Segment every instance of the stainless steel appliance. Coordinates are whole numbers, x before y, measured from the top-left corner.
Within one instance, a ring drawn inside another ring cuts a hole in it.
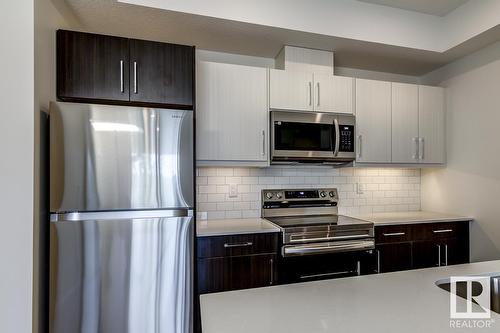
[[[271,161],[273,164],[308,163],[317,163],[337,165],[347,164],[355,159],[355,117],[351,115],[329,113],[307,112],[271,111]]]
[[[326,278],[349,275],[358,275],[362,273],[362,262],[371,260],[370,255],[374,247],[374,223],[345,216],[338,214],[338,194],[336,188],[324,188],[322,189],[292,189],[262,190],[262,216],[278,226],[282,229],[280,277],[283,282],[294,282],[317,278]]]
[[[51,231],[50,240],[51,254],[50,317],[49,324],[51,333],[83,332],[88,333],[134,332],[155,333],[192,333],[193,253],[194,232],[193,215],[194,198],[193,169],[193,111],[62,103],[52,103],[50,107],[50,189]]]

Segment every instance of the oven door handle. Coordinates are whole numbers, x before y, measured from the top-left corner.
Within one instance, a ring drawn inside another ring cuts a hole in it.
[[[337,118],[334,118],[334,122],[335,138],[335,145],[333,154],[335,158],[337,156],[339,152],[340,136],[340,132],[339,123]]]
[[[284,257],[303,255],[308,255],[330,253],[334,253],[352,251],[358,251],[374,249],[374,240],[365,240],[361,241],[334,242],[320,243],[316,243],[304,245],[296,246],[283,246],[282,251],[283,258]]]
[[[347,236],[339,236],[325,237],[311,238],[297,239],[293,239],[293,235],[290,236],[290,242],[293,243],[301,243],[305,242],[330,241],[330,240],[335,241],[345,240],[358,239],[367,237],[371,237],[373,236],[369,233],[365,233],[367,234],[359,234]]]

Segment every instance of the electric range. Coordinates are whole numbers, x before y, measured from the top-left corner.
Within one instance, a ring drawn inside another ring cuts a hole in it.
[[[361,275],[361,266],[366,254],[371,254],[375,247],[374,238],[374,224],[370,222],[338,214],[338,193],[336,188],[320,188],[316,189],[271,189],[262,191],[262,217],[277,225],[282,230],[281,249],[281,264],[287,267],[283,270],[296,277],[288,278],[288,282],[301,281],[305,279],[333,277],[343,275]]]

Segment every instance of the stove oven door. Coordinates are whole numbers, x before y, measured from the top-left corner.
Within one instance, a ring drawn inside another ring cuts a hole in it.
[[[297,255],[281,255],[279,263],[279,283],[293,283],[317,280],[337,278],[361,275],[372,273],[373,250],[362,250],[360,251],[341,252],[329,253],[321,253]]]

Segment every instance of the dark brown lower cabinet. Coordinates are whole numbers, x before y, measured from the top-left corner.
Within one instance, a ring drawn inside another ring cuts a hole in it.
[[[196,282],[197,294],[194,301],[195,310],[194,315],[195,332],[201,332],[201,321],[199,301],[200,294],[269,286],[275,284],[278,278],[277,272],[278,238],[280,234],[276,233],[263,233],[261,234],[244,234],[221,236],[198,237],[196,246],[197,250]]]
[[[461,222],[437,223],[424,223],[408,225],[386,226],[380,226],[375,228],[376,240],[376,256],[375,261],[376,271],[381,273],[386,272],[461,264],[469,262],[469,226],[468,222]]]
[[[380,273],[398,271],[407,270],[412,268],[412,242],[404,242],[402,243],[384,244],[376,245],[376,271]]]
[[[430,241],[420,241],[414,242],[413,247],[414,251],[413,260],[413,268],[421,268],[436,267],[440,265],[441,261],[441,249],[438,241],[432,240]]]
[[[207,293],[267,286],[274,284],[276,277],[276,255],[268,254],[262,254],[260,255],[252,255],[222,258],[218,258],[198,259],[198,289],[201,294]]]

